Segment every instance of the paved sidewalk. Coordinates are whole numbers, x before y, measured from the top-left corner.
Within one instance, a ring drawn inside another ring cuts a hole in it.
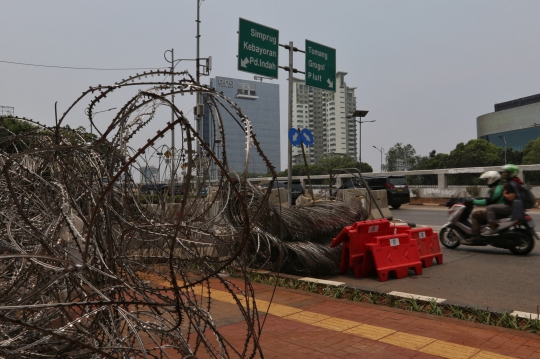
[[[533,334],[514,330],[483,325],[464,321],[385,307],[331,298],[319,295],[277,287],[270,306],[274,288],[272,286],[254,283],[257,306],[264,324],[260,341],[265,358],[435,358],[466,359],[540,358],[540,336]],[[216,302],[211,313],[220,331],[230,342],[242,347],[245,340],[246,328],[239,310],[229,293],[218,289],[217,284],[211,293]],[[233,283],[243,285],[241,280],[230,278]]]

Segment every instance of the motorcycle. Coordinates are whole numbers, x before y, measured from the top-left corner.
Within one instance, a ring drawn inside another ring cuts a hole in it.
[[[469,219],[473,209],[472,200],[454,199],[445,204],[449,209],[449,217],[448,221],[441,229],[439,233],[440,242],[447,248],[454,249],[461,245],[476,246],[485,246],[489,245],[494,247],[508,249],[513,253],[519,255],[525,255],[529,253],[534,249],[535,243],[535,239],[540,240],[534,231],[534,222],[532,218],[526,214],[526,223],[521,223],[518,221],[514,221],[509,218],[502,218],[497,221],[498,227],[497,226],[498,235],[494,236],[483,236],[481,235],[489,229],[487,225],[481,226],[480,236],[473,239],[472,230],[472,224]]]

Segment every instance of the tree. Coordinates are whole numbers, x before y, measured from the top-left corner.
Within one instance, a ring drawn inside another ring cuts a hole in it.
[[[419,160],[419,156],[416,156],[416,152],[414,148],[409,144],[403,147],[402,143],[397,143],[396,145],[389,149],[386,155],[386,171],[404,171],[411,170],[415,169]]]
[[[511,163],[516,164],[518,165],[523,163],[523,161],[524,151],[514,151],[513,148],[508,148],[507,151],[506,155],[507,163]],[[540,163],[540,162],[536,162],[536,163]]]
[[[523,155],[522,164],[540,164],[540,137],[535,140],[529,142],[526,146],[523,152]]]
[[[362,173],[373,172],[372,168],[369,164],[362,162],[361,164],[352,157],[348,155],[343,156],[327,156],[322,158],[321,160],[314,164],[309,165],[309,175],[323,175],[330,174],[332,169],[347,168],[356,168],[360,169]],[[303,176],[307,175],[305,165],[301,164],[297,164],[292,167],[292,176]],[[288,176],[288,171],[285,170],[278,173],[278,177],[284,177]]]
[[[472,139],[467,144],[461,143],[458,144],[455,149],[450,152],[447,163],[448,167],[449,168],[472,167],[495,166],[504,164],[504,150],[483,139]]]

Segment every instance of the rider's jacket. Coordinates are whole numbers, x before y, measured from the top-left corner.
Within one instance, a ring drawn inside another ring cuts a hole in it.
[[[491,204],[505,204],[505,200],[503,195],[504,187],[503,185],[499,184],[489,189],[487,197],[482,199],[474,199],[472,203],[476,206],[487,206]]]

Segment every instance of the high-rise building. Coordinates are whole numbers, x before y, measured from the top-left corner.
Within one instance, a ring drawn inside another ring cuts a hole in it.
[[[312,164],[318,162],[323,156],[337,156],[348,155],[357,158],[357,145],[356,122],[348,117],[354,113],[356,106],[355,88],[347,87],[344,78],[347,72],[336,72],[336,92],[327,91],[305,85],[305,80],[293,78],[293,127],[302,129],[307,128],[314,134],[314,145],[305,148],[307,163]],[[302,151],[300,147],[293,147],[293,164],[303,164]]]
[[[535,95],[495,104],[495,112],[490,113],[477,117],[477,137],[484,139],[491,143],[502,148],[511,148],[515,151],[523,151],[525,147],[530,141],[535,140],[540,136],[540,125],[539,121],[540,105],[540,94]]]
[[[210,78],[210,87],[214,88],[225,96],[231,98],[248,118],[258,141],[265,155],[279,172],[280,168],[280,118],[279,95],[279,85],[270,83],[222,77]],[[228,164],[234,170],[240,172],[244,171],[246,138],[245,133],[237,121],[236,113],[228,104],[224,103],[226,109],[220,107],[219,112],[222,117],[225,135],[225,141]],[[214,117],[215,107],[210,108],[206,101],[205,106],[202,125],[202,136],[205,142],[212,146],[215,140],[220,138],[220,133],[214,134],[213,124],[217,124]],[[248,172],[253,173],[268,173],[267,165],[260,157],[252,145],[250,153]]]
[[[157,183],[160,181],[158,168],[154,166],[146,166],[142,169],[140,182],[143,183]]]

